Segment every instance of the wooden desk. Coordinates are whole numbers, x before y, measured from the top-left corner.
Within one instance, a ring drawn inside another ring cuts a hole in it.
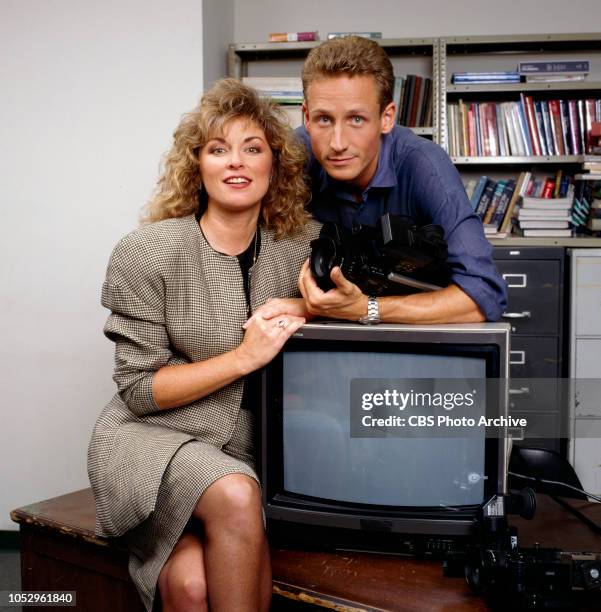
[[[340,611],[437,612],[483,611],[488,609],[483,600],[471,592],[462,578],[444,578],[440,561],[421,561],[403,557],[362,553],[333,553],[307,552],[273,549],[272,554],[274,592],[286,598]],[[94,505],[90,488],[14,510],[10,515],[20,526],[22,537],[22,590],[77,590],[78,608],[90,612],[110,609],[115,612],[137,612],[143,609],[127,573],[127,552],[114,543],[94,535]],[[531,522],[516,518],[512,521],[519,528],[520,546],[532,546],[537,542],[544,546],[574,550],[601,551],[601,537],[593,534],[574,517],[540,494],[536,519]],[[570,500],[573,504],[601,525],[601,504]]]

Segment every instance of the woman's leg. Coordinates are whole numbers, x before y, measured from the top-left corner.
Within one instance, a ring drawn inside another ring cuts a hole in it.
[[[242,474],[233,474],[220,478],[207,488],[201,497],[193,513],[203,524],[204,534],[203,543],[208,595],[212,612],[255,612],[268,609],[271,596],[271,568],[266,537],[263,524],[260,490],[254,479]]]
[[[182,535],[162,569],[158,579],[158,584],[163,608],[163,612],[204,612],[208,611],[207,595],[203,548],[199,535],[187,532]]]

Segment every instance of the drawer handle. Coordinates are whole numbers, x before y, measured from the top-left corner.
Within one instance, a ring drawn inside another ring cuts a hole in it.
[[[508,428],[507,432],[508,432],[509,437],[513,440],[519,441],[523,441],[525,438],[525,428],[523,427],[516,427],[514,428]],[[517,432],[515,436],[513,432]]]
[[[512,395],[522,395],[529,394],[530,392],[529,387],[521,387],[520,389],[516,389],[510,388],[509,390],[509,394]]]
[[[513,365],[524,365],[526,362],[526,355],[525,351],[519,351],[515,350],[510,352],[510,358],[509,363]],[[514,356],[514,359],[511,357]]]
[[[511,274],[507,273],[502,275],[503,278],[506,282],[508,288],[527,288],[527,274]]]
[[[529,311],[522,311],[521,313],[515,312],[509,312],[503,313],[502,317],[510,319],[516,319],[531,318],[531,312]]]

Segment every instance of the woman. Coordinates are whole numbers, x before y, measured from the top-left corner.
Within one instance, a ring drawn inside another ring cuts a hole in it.
[[[129,570],[148,611],[160,601],[155,592],[158,585],[163,610],[226,610],[268,610],[271,593],[271,573],[257,477],[253,468],[253,432],[257,403],[256,370],[268,363],[305,320],[290,313],[272,318],[253,312],[270,298],[297,298],[297,275],[320,226],[308,219],[303,207],[308,195],[303,176],[304,150],[284,124],[280,109],[236,81],[228,79],[218,82],[178,126],[156,196],[147,208],[147,224],[123,238],[112,253],[102,294],[102,304],[111,310],[104,332],[116,345],[115,375],[118,391],[96,422],[88,454],[88,469],[97,507],[97,534],[123,537],[130,551]]]

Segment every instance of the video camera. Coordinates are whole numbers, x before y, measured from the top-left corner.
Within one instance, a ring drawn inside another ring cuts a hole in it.
[[[488,605],[494,610],[574,609],[576,605],[593,603],[598,605],[601,597],[601,553],[589,552],[568,552],[557,549],[540,547],[522,548],[518,546],[517,530],[507,524],[506,513],[518,513],[524,518],[533,518],[536,502],[532,489],[526,488],[519,494],[495,499],[482,507],[482,515],[478,522],[480,532],[476,542],[463,551],[449,554],[443,565],[445,575],[451,576],[463,573],[470,587],[473,591],[486,597]]]
[[[329,275],[334,266],[339,266],[346,278],[357,285],[366,294],[396,294],[416,290],[437,290],[449,284],[450,271],[446,261],[448,253],[443,228],[437,225],[417,226],[411,217],[387,214],[380,218],[377,227],[357,225],[351,231],[336,223],[323,224],[319,238],[311,242],[310,268],[318,286],[325,291],[334,287]]]

